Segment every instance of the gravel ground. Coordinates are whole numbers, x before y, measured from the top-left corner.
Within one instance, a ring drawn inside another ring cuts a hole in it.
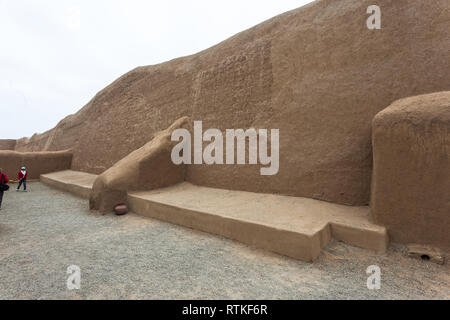
[[[334,241],[315,263],[305,263],[260,250],[219,237],[131,214],[121,217],[113,215],[94,216],[89,213],[87,201],[37,183],[29,183],[31,191],[27,193],[11,191],[5,193],[3,207],[0,213],[0,299],[450,299],[450,273],[448,264],[443,266],[406,258],[401,247],[392,247],[386,255],[378,255]],[[369,265],[378,265],[382,271],[381,290],[368,290],[366,286],[367,276],[365,272]],[[71,265],[78,265],[81,269],[81,290],[68,291],[66,286],[67,268]]]

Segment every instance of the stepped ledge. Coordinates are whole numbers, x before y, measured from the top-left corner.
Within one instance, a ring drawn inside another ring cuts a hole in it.
[[[388,241],[386,228],[372,223],[369,219],[370,207],[351,207],[305,198],[218,189],[198,186],[184,182],[171,187],[150,191],[128,192],[128,200],[131,211],[137,214],[221,236],[260,248],[305,261],[313,261],[320,255],[321,249],[327,245],[331,238],[359,247],[379,252],[386,252]],[[49,185],[88,199],[96,175],[69,170],[41,175],[41,181]]]

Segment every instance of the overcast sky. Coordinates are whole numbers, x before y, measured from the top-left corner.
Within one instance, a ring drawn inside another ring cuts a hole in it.
[[[66,0],[62,1],[54,0],[0,0],[0,139],[30,136],[36,132],[41,133],[55,126],[62,118],[79,110],[99,91],[124,73],[138,66],[155,64],[200,51],[276,15],[313,1],[307,0],[150,0]]]

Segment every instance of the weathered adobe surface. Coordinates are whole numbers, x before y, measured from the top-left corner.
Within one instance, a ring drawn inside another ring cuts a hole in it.
[[[376,116],[373,122],[374,169],[371,205],[372,217],[376,222],[386,226],[392,241],[402,243],[427,245],[439,248],[450,254],[450,92],[437,93],[408,98],[397,101]]]
[[[16,142],[16,140],[10,139],[0,139],[0,150],[15,150]]]
[[[28,179],[39,179],[41,174],[70,169],[73,155],[72,151],[40,152],[24,152],[6,151],[0,151],[0,166],[7,175],[9,179],[17,180],[17,174],[22,166],[26,166],[28,171]]]
[[[116,205],[122,203],[127,203],[127,195],[128,191],[139,190],[149,190],[167,187],[185,180],[186,165],[182,165],[176,166],[171,160],[171,154],[173,147],[178,143],[171,141],[172,132],[177,129],[186,129],[192,131],[191,122],[186,116],[174,122],[169,128],[156,134],[155,138],[142,147],[138,149],[119,161],[113,166],[98,176],[94,183],[90,197],[90,210],[102,213],[110,213]]]
[[[18,141],[16,150],[27,151],[74,149],[73,169],[94,173],[101,173],[152,139],[155,133],[168,127],[177,119],[187,115],[193,120],[203,120],[204,128],[280,128],[280,170],[277,176],[263,177],[259,175],[259,166],[189,166],[185,178],[192,183],[206,186],[309,197],[343,204],[360,205],[368,204],[372,169],[371,122],[374,116],[397,99],[432,92],[450,90],[450,48],[450,2],[446,0],[414,1],[400,0],[377,0],[382,12],[382,30],[368,30],[366,26],[366,9],[374,1],[350,0],[322,0],[273,18],[200,53],[153,66],[140,67],[124,75],[99,93],[77,113],[66,118],[49,132]]]

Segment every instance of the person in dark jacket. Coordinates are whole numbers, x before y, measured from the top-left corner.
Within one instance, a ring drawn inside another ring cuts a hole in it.
[[[16,191],[19,191],[22,184],[24,185],[24,192],[28,191],[27,190],[26,184],[27,174],[28,174],[27,170],[25,166],[24,165],[18,173],[18,178],[19,184]]]
[[[1,208],[2,201],[3,199],[4,191],[8,189],[4,187],[9,181],[6,175],[6,174],[3,173],[3,169],[0,168],[0,210]]]

